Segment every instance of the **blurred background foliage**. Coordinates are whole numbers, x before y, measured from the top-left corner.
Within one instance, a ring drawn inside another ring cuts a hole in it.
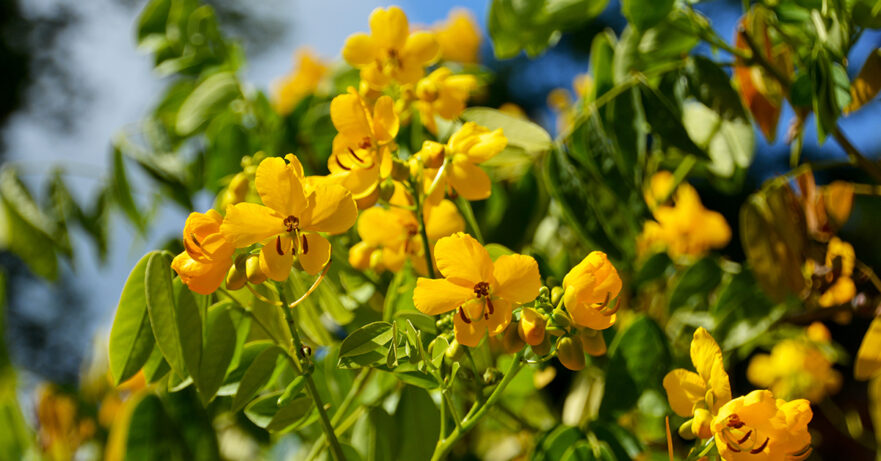
[[[881,11],[873,1],[784,0],[755,2],[493,0],[487,7],[481,61],[460,66],[483,84],[470,104],[498,108],[509,102],[556,135],[552,142],[507,129],[511,147],[487,166],[494,180],[491,198],[473,205],[484,240],[536,256],[544,276],[557,281],[590,250],[606,251],[625,280],[619,324],[604,333],[609,354],[592,358],[585,372],[572,373],[554,362],[524,369],[509,386],[504,407],[451,453],[454,459],[666,459],[665,415],[671,414],[660,382],[669,369],[687,365],[690,336],[698,326],[709,328],[725,353],[737,396],[757,387],[812,400],[815,459],[871,459],[876,457],[881,409],[878,378],[868,383],[853,379],[856,354],[879,306],[881,251],[874,225],[881,220],[879,140],[874,131],[881,80]],[[8,326],[8,317],[36,302],[77,312],[75,252],[95,250],[102,261],[113,246],[113,216],[124,218],[139,238],[174,253],[181,251],[177,224],[157,238],[153,228],[167,206],[187,212],[222,203],[231,180],[258,153],[298,153],[308,174],[324,174],[335,130],[329,116],[330,99],[358,81],[357,71],[343,64],[330,64],[319,84],[282,110],[276,93],[248,82],[246,48],[268,44],[280,25],[254,23],[241,3],[155,0],[140,4],[134,34],[138,49],[149,57],[162,85],[143,120],[115,127],[99,187],[74,193],[75,167],[42,163],[36,176],[20,152],[0,170],[0,262],[4,270],[0,324],[6,337],[27,338],[26,325]],[[256,456],[284,459],[320,436],[313,413],[275,423],[256,404],[243,412],[230,410],[246,368],[262,356],[280,395],[291,379],[260,346],[243,347],[250,325],[242,318],[229,318],[239,342],[213,401],[203,408],[198,387],[158,380],[169,370],[155,349],[143,375],[119,388],[108,381],[105,342],[96,338],[94,351],[70,352],[79,359],[62,371],[0,346],[0,419],[0,459],[92,459],[252,459]],[[408,303],[415,275],[387,275],[368,282],[349,268],[333,267],[316,300],[299,306],[298,317],[318,351],[316,377],[324,401],[338,407],[359,375],[338,367],[339,341],[358,326],[381,319],[382,302]],[[351,422],[351,449],[365,459],[427,459],[436,439],[437,407],[416,374],[398,373],[370,381],[359,400],[364,409]],[[43,30],[59,32],[71,18],[63,14],[47,24],[24,17],[14,0],[2,2],[4,76],[0,123],[20,107],[35,73],[52,63],[34,49]],[[677,247],[680,238],[692,243],[701,230],[701,204],[720,212],[731,228],[730,240]],[[701,193],[697,208],[686,208],[677,191],[690,183]],[[423,135],[413,132],[398,139],[405,154],[419,149]],[[774,374],[775,364],[797,361],[820,365]],[[51,295],[35,299],[16,287],[33,282]],[[654,195],[652,177],[670,171],[669,183]],[[484,369],[505,367],[489,356],[476,358]],[[122,287],[87,287],[113,299]],[[381,296],[392,283],[402,294],[392,301]],[[484,121],[487,114],[469,109],[462,119]],[[418,432],[406,429],[415,419],[428,422]],[[646,222],[656,222],[665,232],[652,236]],[[18,369],[27,370],[30,386],[21,386]],[[677,454],[686,456],[685,442],[676,438]],[[50,323],[35,331],[70,328]],[[672,416],[673,432],[685,419]],[[849,253],[834,241],[853,244]]]

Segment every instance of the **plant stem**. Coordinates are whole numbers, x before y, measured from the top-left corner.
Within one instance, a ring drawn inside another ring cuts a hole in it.
[[[473,210],[469,201],[460,196],[456,198],[456,203],[459,209],[475,237],[479,241],[481,245],[484,245],[484,240],[481,232],[476,220]]]
[[[428,239],[425,223],[423,206],[425,197],[422,197],[422,189],[420,185],[415,183],[411,179],[411,191],[414,198],[416,208],[416,212],[423,249],[424,255],[426,261],[429,278],[435,278],[433,258],[432,257],[430,243]]]
[[[303,345],[296,327],[293,315],[287,307],[288,303],[284,296],[283,286],[277,285],[279,296],[283,304],[282,309],[284,311],[292,338],[292,346],[288,348],[290,357],[295,366],[300,369],[305,379],[305,386],[308,394],[315,404],[319,414],[319,418],[325,436],[329,442],[334,461],[345,461],[346,459],[327,414],[326,410],[315,385],[311,375],[311,370],[307,370],[299,360],[298,355],[303,349]]]
[[[433,461],[439,461],[443,459],[455,443],[466,433],[476,425],[501,396],[504,390],[517,374],[524,364],[523,359],[523,352],[522,350],[513,357],[513,360],[502,379],[483,404],[476,403],[466,415],[459,426],[454,429],[446,438],[439,439],[431,459]]]
[[[362,368],[361,372],[356,377],[348,393],[331,419],[331,424],[335,429],[335,433],[341,433],[345,431],[345,425],[341,424],[345,415],[357,396],[363,389],[374,368]],[[315,459],[326,446],[326,435],[322,432],[315,441],[309,453],[305,459],[310,460]]]

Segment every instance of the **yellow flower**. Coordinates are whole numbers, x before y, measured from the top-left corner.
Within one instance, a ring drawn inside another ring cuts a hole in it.
[[[520,336],[524,342],[532,346],[537,346],[543,342],[545,335],[547,320],[544,316],[534,309],[530,308],[522,308],[521,315],[518,325],[518,331]]]
[[[671,407],[676,414],[686,418],[694,416],[692,423],[692,432],[702,438],[709,438],[709,416],[716,415],[721,407],[730,400],[732,396],[728,375],[725,370],[721,351],[718,345],[706,329],[701,327],[695,331],[690,350],[691,359],[697,373],[682,369],[676,369],[670,372],[664,377],[663,384]]]
[[[751,359],[747,372],[748,381],[759,387],[770,389],[775,396],[786,399],[804,398],[817,403],[823,400],[826,395],[837,392],[841,385],[842,378],[839,372],[832,368],[832,364],[819,348],[805,336],[804,338],[783,340],[773,347],[770,354],[757,354]]]
[[[329,241],[316,232],[339,233],[344,232],[354,224],[357,217],[357,208],[350,192],[338,185],[306,181],[300,161],[291,153],[283,159],[278,157],[267,158],[260,163],[256,172],[255,185],[263,204],[241,203],[229,207],[221,228],[222,235],[237,248],[246,247],[259,242],[263,243],[259,261],[261,271],[273,280],[280,281],[287,279],[292,265],[294,255],[298,256],[301,266],[310,274],[318,274],[329,259],[331,248]]]
[[[650,181],[650,186],[646,193],[646,201],[652,211],[656,221],[646,221],[642,235],[639,239],[638,245],[643,252],[657,246],[664,247],[673,258],[683,255],[699,256],[712,248],[720,248],[726,246],[731,237],[731,230],[724,218],[720,213],[704,208],[695,189],[687,183],[680,184],[673,197],[673,206],[657,203],[668,195],[673,183],[672,175],[668,172],[662,172],[655,175]]]
[[[361,80],[367,82],[369,86],[375,89],[381,89],[393,80],[403,84],[413,84],[424,75],[424,68],[436,60],[439,53],[439,46],[434,34],[429,32],[417,32],[410,34],[407,17],[400,8],[393,6],[387,9],[377,8],[371,14],[369,20],[371,34],[357,33],[349,36],[342,51],[343,58],[354,67],[360,69]]]
[[[616,321],[616,314],[611,310],[607,308],[610,302],[618,296],[622,287],[622,282],[615,268],[608,259],[605,253],[598,251],[593,251],[567,273],[563,281],[563,302],[575,323],[583,327],[588,327],[595,330],[601,330],[611,327]]]
[[[435,204],[442,198],[446,183],[461,196],[470,201],[487,199],[491,193],[491,182],[489,177],[477,164],[482,163],[494,157],[507,146],[507,140],[501,128],[492,131],[469,121],[453,134],[446,145],[427,140],[416,156],[425,162],[425,189],[427,193],[434,181],[440,181],[441,185],[436,188],[430,199]],[[445,164],[442,167],[443,171],[434,169],[441,158]]]
[[[357,269],[363,270],[376,263],[381,263],[381,267],[371,267],[376,270],[386,269],[395,272],[401,269],[405,261],[409,259],[417,273],[424,275],[428,272],[417,218],[413,212],[398,206],[387,208],[373,207],[363,211],[358,219],[357,230],[362,240],[350,249],[350,263]],[[424,217],[429,243],[433,245],[438,239],[464,230],[464,221],[454,204],[446,199],[436,206],[428,206],[424,208]],[[376,261],[370,261],[370,254],[380,251],[381,257]]]
[[[419,111],[422,123],[432,134],[437,134],[437,125],[435,119],[435,114],[447,120],[455,119],[463,112],[470,94],[477,87],[477,81],[474,76],[465,74],[455,75],[446,67],[440,67],[418,82],[415,93],[417,100],[414,104]]]
[[[219,287],[233,262],[232,255],[235,249],[221,234],[220,229],[223,218],[217,211],[210,209],[205,214],[194,212],[188,216],[183,231],[183,244],[185,251],[176,256],[173,260],[171,266],[180,277],[182,282],[194,292],[205,295],[212,293]]]
[[[531,257],[517,254],[500,256],[494,263],[485,248],[471,236],[461,233],[439,239],[434,249],[437,266],[444,279],[419,278],[412,298],[417,309],[428,315],[436,315],[455,310],[454,320],[455,336],[459,343],[471,347],[477,346],[486,333],[493,335],[500,334],[511,321],[513,305],[530,302],[537,297],[541,284],[537,262]]]
[[[441,50],[441,55],[443,60],[465,63],[474,63],[478,62],[478,56],[481,39],[480,29],[472,14],[466,9],[458,8],[452,10],[445,21],[435,26],[435,34]]]
[[[856,294],[856,287],[852,278],[855,261],[855,254],[852,246],[834,236],[829,242],[827,248],[825,264],[827,271],[823,277],[826,285],[818,301],[819,305],[823,307],[830,307],[839,305],[849,302]]]
[[[273,106],[280,115],[288,115],[305,96],[314,93],[329,68],[309,50],[304,48],[297,51],[296,56],[296,67],[291,73],[275,81],[272,86]]]
[[[789,401],[778,399],[768,390],[756,390],[742,397],[732,400],[724,405],[713,419],[711,427],[717,449],[722,458],[727,461],[796,461],[805,459],[811,452],[811,437],[806,427],[812,418],[812,413],[809,401],[802,399]]]
[[[391,150],[394,146],[394,141],[399,129],[399,120],[394,110],[394,101],[388,96],[381,96],[371,109],[360,95],[351,86],[347,93],[337,96],[332,100],[330,109],[332,121],[339,133],[333,139],[332,153],[328,160],[328,168],[331,174],[324,180],[330,183],[342,185],[351,192],[363,209],[371,205],[376,200],[365,200],[369,197],[377,195],[380,179],[388,177],[391,172],[392,164]]]

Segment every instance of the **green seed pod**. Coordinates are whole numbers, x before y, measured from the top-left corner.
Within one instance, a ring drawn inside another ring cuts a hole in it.
[[[555,286],[551,291],[551,303],[555,306],[559,304],[560,300],[562,297],[564,292],[563,288],[559,286]]]

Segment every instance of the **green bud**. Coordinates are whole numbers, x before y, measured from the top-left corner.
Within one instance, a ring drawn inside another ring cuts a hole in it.
[[[562,297],[564,292],[563,288],[559,286],[555,286],[551,291],[551,303],[555,306],[559,304],[560,300]]]
[[[540,356],[544,356],[548,354],[551,348],[551,344],[549,339],[549,335],[545,335],[545,336],[541,344],[535,346],[531,346],[534,353]]]
[[[453,361],[460,359],[464,353],[464,349],[455,338],[449,345],[445,353],[446,357]]]
[[[550,296],[550,292],[547,286],[543,286],[540,288],[539,295],[541,297],[548,297]]]
[[[573,325],[570,316],[562,309],[558,308],[553,311],[552,316],[553,322],[558,326],[562,328],[569,328]]]
[[[246,274],[248,282],[255,284],[260,284],[267,280],[266,274],[260,269],[259,258],[257,255],[248,255],[245,264]]]
[[[565,336],[558,339],[556,344],[557,352],[557,357],[562,365],[573,371],[578,371],[582,369],[586,366],[585,356],[580,338],[576,337]]]
[[[380,184],[379,189],[379,196],[381,200],[385,201],[389,201],[392,197],[395,191],[395,186],[393,180],[387,179]]]
[[[697,438],[692,429],[692,424],[693,420],[689,419],[679,426],[678,433],[683,439],[688,440],[692,440]]]
[[[245,267],[245,259],[243,255],[235,259],[235,263],[231,266],[226,277],[226,287],[230,290],[238,290],[244,287],[247,282],[247,277]]]

